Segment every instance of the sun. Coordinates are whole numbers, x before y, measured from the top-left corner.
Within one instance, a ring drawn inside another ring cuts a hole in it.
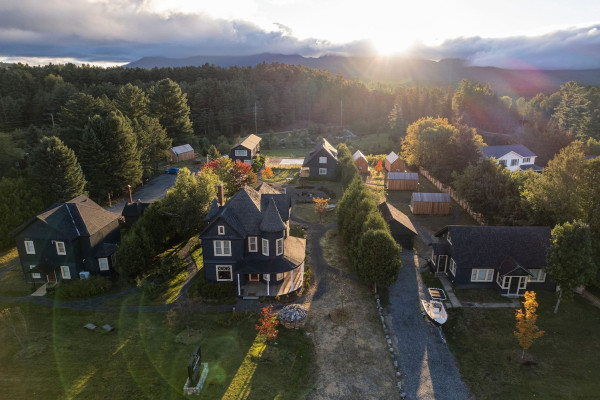
[[[379,55],[383,56],[387,56],[400,54],[405,52],[413,45],[414,41],[409,38],[403,37],[400,35],[395,35],[385,34],[371,39]]]

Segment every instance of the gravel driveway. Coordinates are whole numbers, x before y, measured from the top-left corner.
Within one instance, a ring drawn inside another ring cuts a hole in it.
[[[174,185],[177,175],[164,174],[159,176],[158,176],[150,181],[133,193],[133,200],[136,201],[140,199],[144,202],[152,202],[164,198],[168,189]],[[120,214],[122,211],[128,199],[115,204],[106,210]]]
[[[466,386],[462,381],[453,356],[446,344],[441,341],[438,329],[422,316],[420,297],[427,298],[423,294],[425,288],[417,278],[418,270],[415,266],[415,251],[402,251],[402,266],[397,282],[390,287],[390,304],[389,308],[393,326],[398,342],[399,360],[405,375],[405,390],[408,399],[415,399],[458,400],[469,399],[469,393]]]

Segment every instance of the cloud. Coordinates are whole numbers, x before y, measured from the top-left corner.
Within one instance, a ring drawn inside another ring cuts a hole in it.
[[[415,46],[411,51],[411,55],[424,58],[436,59],[451,58],[459,58],[467,60],[471,65],[480,66],[494,66],[503,68],[522,69],[587,69],[600,68],[600,24],[583,28],[574,28],[556,31],[542,35],[530,37],[524,36],[491,39],[478,37],[462,38],[444,41],[441,45],[428,47],[423,45]]]

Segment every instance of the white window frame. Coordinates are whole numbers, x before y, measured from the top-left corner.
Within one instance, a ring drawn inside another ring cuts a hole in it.
[[[505,168],[507,165],[507,160],[502,160],[504,159],[500,160],[499,159],[499,164],[504,166]]]
[[[243,157],[247,156],[247,150],[235,150],[235,156],[238,157]]]
[[[232,265],[216,265],[216,280],[220,282],[221,281],[233,281]],[[228,271],[229,273],[229,279],[220,279],[219,276],[219,272],[226,272]]]
[[[60,265],[61,275],[63,279],[71,279],[71,275],[69,266],[63,266],[65,265],[61,266]]]
[[[327,168],[319,168],[319,175],[327,175]]]
[[[41,279],[41,274],[39,273],[34,273],[36,272],[32,273],[31,272],[31,277],[34,279]]]
[[[471,282],[493,282],[494,270],[495,269],[472,269],[471,276]],[[485,271],[485,275],[483,279],[480,279],[479,274],[484,271]]]
[[[255,236],[249,236],[248,239],[248,251],[251,252],[258,252],[258,246],[257,237]]]
[[[526,289],[527,284],[528,280],[528,277],[526,276],[522,277],[518,277],[519,281],[519,289]]]
[[[102,271],[107,271],[110,269],[109,265],[108,258],[104,257],[102,258],[98,258],[99,270]]]
[[[455,261],[451,258],[450,259],[450,266],[449,268],[451,273],[452,271],[453,276],[456,276],[456,265]]]
[[[529,271],[534,275],[533,277],[529,277],[528,280],[530,282],[545,282],[546,278],[546,272],[542,269],[530,269]]]
[[[218,225],[218,235],[225,235],[225,226],[223,225]]]
[[[266,256],[269,256],[269,240],[263,238],[262,241],[262,254]]]
[[[278,238],[280,239],[276,239],[276,255],[280,255],[283,254],[284,250],[284,242],[283,238]]]
[[[26,254],[35,254],[35,247],[34,242],[29,240],[25,240],[24,242]]]
[[[276,278],[277,281],[280,281],[284,279],[284,273],[277,273]]]
[[[327,157],[319,157],[319,164],[327,164]]]
[[[525,164],[530,163],[531,161],[531,157],[525,157],[522,159],[522,163]]]
[[[215,240],[213,241],[214,249],[214,255],[217,256],[231,256],[231,241],[227,240]]]
[[[56,250],[58,255],[66,255],[66,250],[65,243],[61,241],[55,241]],[[62,245],[62,250],[61,248]]]
[[[511,159],[511,166],[518,166],[519,164],[519,160],[518,158],[516,159]]]

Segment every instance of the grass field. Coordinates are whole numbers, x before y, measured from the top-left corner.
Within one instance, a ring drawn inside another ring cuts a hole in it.
[[[261,154],[265,156],[277,158],[304,158],[311,149],[307,147],[308,148],[290,148],[268,149],[261,149]]]
[[[600,333],[600,311],[578,296],[572,301],[561,303],[558,314],[552,314],[556,296],[548,292],[537,292],[539,307],[537,325],[547,333],[535,341],[528,352],[535,357],[537,364],[525,366],[513,359],[520,356],[522,350],[513,334],[516,322],[513,309],[497,309],[463,308],[449,310],[449,320],[443,327],[451,349],[458,362],[461,374],[476,399],[500,399],[504,398],[519,399],[586,399],[597,398],[600,391],[600,373],[597,356],[600,352],[600,341],[596,340]]]
[[[0,280],[0,296],[13,296],[17,297],[30,295],[32,292],[33,286],[25,281],[19,259],[17,250],[15,246],[14,248],[0,254],[0,272],[6,271]]]
[[[366,155],[371,154],[389,154],[393,150],[397,152],[399,150],[399,146],[395,146],[391,136],[389,133],[380,133],[376,134],[361,136],[349,140],[349,144],[355,148],[361,150],[362,153]]]

